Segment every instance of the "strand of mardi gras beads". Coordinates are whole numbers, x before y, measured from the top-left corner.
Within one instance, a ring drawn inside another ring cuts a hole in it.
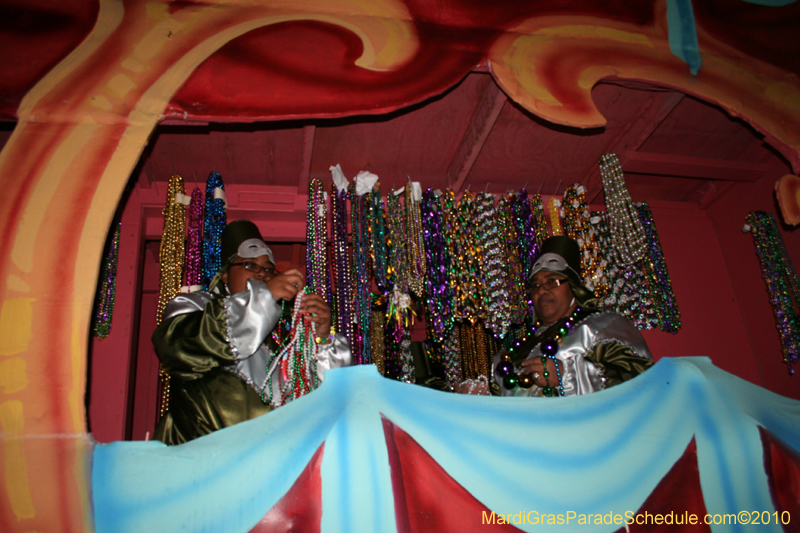
[[[461,370],[463,379],[475,379],[481,375],[487,376],[491,367],[490,354],[494,353],[491,337],[481,323],[462,322],[458,325],[459,331],[459,339],[461,355]]]
[[[206,186],[204,224],[203,249],[203,276],[202,283],[204,290],[208,288],[210,282],[222,266],[221,253],[221,235],[226,223],[227,218],[224,198],[218,198],[216,192],[217,188],[224,192],[224,184],[220,174],[213,171],[209,175]]]
[[[453,388],[462,381],[462,374],[461,365],[459,357],[460,349],[458,330],[457,326],[454,322],[454,326],[449,329],[446,334],[442,349],[442,357],[444,362],[445,380],[448,385]]]
[[[386,375],[385,356],[385,336],[386,314],[382,309],[376,309],[374,306],[372,310],[372,318],[369,331],[370,339],[371,358],[377,366],[381,375]]]
[[[319,179],[314,178],[310,181],[307,208],[306,266],[307,276],[307,285],[313,293],[320,295],[330,302],[330,277],[328,272],[327,241],[327,210],[322,183]]]
[[[331,211],[333,235],[333,251],[334,259],[332,263],[336,284],[336,290],[332,291],[335,304],[337,329],[352,343],[353,339],[353,313],[352,284],[351,275],[352,271],[347,246],[348,239],[347,230],[347,191],[335,191],[335,185],[331,195],[332,206]]]
[[[604,270],[600,265],[602,259],[599,254],[599,248],[596,243],[596,229],[590,223],[590,214],[584,188],[581,184],[574,184],[566,189],[563,197],[562,206],[565,234],[577,242],[581,252],[581,267],[583,282],[587,288],[601,294],[607,293],[608,283]]]
[[[519,259],[522,270],[522,278],[526,280],[538,254],[538,244],[535,239],[534,230],[534,222],[527,191],[523,187],[518,194],[512,191],[508,191],[504,196],[506,203],[509,205],[515,230],[518,237]]]
[[[429,331],[429,337],[437,343],[442,343],[446,332],[453,324],[452,313],[450,308],[451,296],[447,276],[450,260],[443,233],[443,218],[441,205],[439,199],[429,188],[423,194],[421,207],[424,245],[426,256],[427,273],[426,280],[426,324]]]
[[[620,260],[623,265],[629,265],[639,262],[643,257],[646,250],[644,229],[626,186],[622,169],[619,160],[615,154],[610,153],[602,156],[600,162],[600,171],[603,185],[610,232]]]
[[[204,201],[203,192],[196,186],[192,192],[189,210],[189,220],[187,226],[187,235],[185,259],[184,274],[184,285],[189,288],[193,287],[200,286],[202,281],[202,256],[203,234],[203,221]]]
[[[414,369],[413,358],[410,351],[410,334],[411,298],[409,294],[409,283],[408,258],[405,225],[407,218],[404,207],[400,202],[399,196],[393,189],[387,197],[387,221],[388,231],[387,246],[389,254],[389,263],[388,272],[393,285],[393,290],[389,297],[387,312],[386,366],[388,375],[402,381],[414,383]]]
[[[530,201],[534,240],[537,246],[535,250],[534,257],[538,257],[539,252],[543,243],[549,236],[547,228],[547,224],[544,207],[541,196],[537,193],[536,193],[531,196]]]
[[[408,253],[408,277],[409,289],[417,298],[421,298],[423,294],[424,283],[426,268],[426,259],[421,224],[420,203],[413,198],[411,181],[405,186],[405,196],[404,201],[406,216],[406,238]]]
[[[369,212],[371,208],[371,193],[368,192],[360,196],[351,195],[351,210],[353,234],[353,251],[354,275],[355,312],[358,339],[354,348],[354,358],[357,364],[371,364],[370,345],[370,324],[372,315],[371,310],[372,303],[371,294],[371,270],[369,249],[370,245],[370,235]]]
[[[427,270],[426,283],[426,324],[429,338],[432,342],[431,350],[434,362],[440,363],[444,370],[446,383],[451,387],[460,382],[460,367],[457,350],[451,350],[447,339],[452,336],[454,325],[452,310],[452,296],[448,280],[448,272],[451,260],[445,238],[443,214],[440,198],[428,188],[423,194],[421,210]]]
[[[479,278],[479,271],[481,260],[480,254],[475,244],[475,197],[467,190],[462,196],[457,207],[457,224],[454,230],[454,239],[458,242],[459,261],[455,262],[459,280],[458,291],[455,296],[458,307],[457,319],[467,319],[473,324],[485,317],[485,292]]]
[[[560,207],[561,203],[555,196],[551,196],[548,202],[548,209],[550,217],[551,227],[551,232],[553,236],[563,235],[562,224],[561,226]]]
[[[520,260],[520,240],[513,220],[514,216],[512,203],[519,197],[513,194],[504,196],[499,199],[497,207],[497,216],[502,256],[501,263],[506,272],[506,282],[507,299],[509,306],[509,320],[511,324],[520,324],[524,321],[527,314],[527,294],[525,281],[523,277],[523,270]]]
[[[98,291],[95,306],[95,311],[93,329],[94,336],[100,339],[106,338],[110,332],[115,300],[116,277],[119,253],[120,230],[121,224],[117,222],[112,237],[107,245],[107,252],[103,260],[101,279],[101,285]]]
[[[476,198],[476,230],[475,237],[476,247],[481,258],[479,264],[480,280],[485,296],[485,304],[484,325],[498,335],[504,337],[510,325],[510,308],[508,288],[508,278],[503,250],[503,245],[501,241],[493,195],[486,192],[480,192]]]
[[[459,317],[458,304],[458,296],[460,289],[459,263],[456,259],[460,257],[458,241],[455,236],[458,224],[457,208],[454,193],[449,189],[440,198],[442,210],[442,235],[447,253],[450,260],[446,268],[446,278],[449,289],[449,307],[450,327],[445,336],[445,342],[442,350],[445,364],[445,375],[447,383],[452,389],[462,381],[461,350],[459,339],[459,328],[456,321]]]
[[[267,365],[266,378],[259,388],[262,400],[276,408],[299,398],[318,387],[319,383],[316,364],[319,351],[319,347],[315,340],[316,336],[316,324],[310,320],[310,316],[306,313],[301,312],[302,302],[308,290],[307,286],[303,291],[299,292],[295,298],[290,336],[290,340],[281,351],[271,357]],[[274,396],[273,385],[273,376],[277,373],[279,396]]]
[[[387,235],[384,204],[378,183],[373,191],[371,197],[372,206],[371,210],[372,232],[371,250],[373,258],[373,268],[376,285],[382,293],[386,293],[389,289],[390,285],[387,275],[388,258],[386,240],[387,242]]]
[[[185,209],[184,205],[176,201],[176,194],[184,194],[183,178],[175,173],[169,178],[166,205],[163,211],[164,219],[164,229],[161,241],[159,254],[160,270],[159,294],[156,321],[160,325],[166,304],[180,292],[185,248],[184,238],[185,232]]]
[[[658,319],[658,327],[663,331],[675,334],[680,330],[681,326],[680,314],[660,242],[651,210],[645,201],[637,208],[645,231],[648,250],[647,255],[649,262],[649,271],[651,275],[651,292]]]
[[[447,282],[450,289],[450,307],[451,315],[454,320],[461,320],[459,299],[462,290],[460,276],[460,265],[461,261],[455,259],[462,257],[460,252],[458,239],[456,238],[458,223],[457,208],[454,193],[449,190],[441,196],[443,231],[443,236],[447,250],[447,254],[451,259],[447,268]]]
[[[757,255],[775,318],[776,327],[780,336],[783,359],[790,375],[794,375],[794,368],[800,355],[800,314],[796,311],[800,305],[800,282],[789,257],[773,216],[764,212],[758,211],[749,213],[746,217],[746,221],[750,228]]]
[[[611,236],[608,226],[607,213],[603,212],[594,212],[590,218],[591,223],[595,226],[597,232],[596,241],[601,250],[601,254],[608,263],[604,266],[609,285],[608,291],[603,299],[599,301],[599,307],[605,310],[615,312],[623,316],[640,329],[652,329],[657,323],[646,274],[644,270],[644,261],[631,265],[623,265],[619,260],[615,243]]]
[[[184,259],[185,211],[184,205],[176,201],[177,194],[185,194],[182,177],[176,174],[170,177],[165,208],[163,212],[165,220],[159,255],[160,269],[159,292],[156,323],[160,324],[166,304],[179,293],[181,284],[183,260]],[[159,420],[169,408],[170,388],[170,377],[163,365],[159,365],[159,400],[157,404],[157,419]]]
[[[393,189],[386,198],[387,239],[386,243],[389,257],[388,275],[393,288],[401,293],[408,294],[408,283],[407,250],[405,239],[406,232],[405,227],[405,212],[398,196]]]
[[[540,253],[542,244],[549,236],[544,206],[540,194],[534,193],[530,198],[531,223],[533,235],[533,242],[532,251],[530,256],[531,264],[526,266],[525,274],[526,288],[529,278],[530,272],[536,259]],[[533,304],[531,299],[526,299],[527,308],[529,317],[534,317],[534,312]],[[523,188],[520,192],[520,198],[527,198],[527,193]]]

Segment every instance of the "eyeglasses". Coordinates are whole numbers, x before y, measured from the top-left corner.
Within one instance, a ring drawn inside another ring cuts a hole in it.
[[[251,262],[242,262],[238,263],[233,263],[229,266],[232,267],[237,266],[242,267],[246,270],[256,275],[264,274],[269,277],[275,275],[275,269],[273,266],[263,267],[257,263]]]
[[[532,283],[531,288],[531,292],[535,294],[541,289],[544,289],[549,291],[554,289],[558,287],[563,284],[567,283],[567,279],[550,278],[541,283],[536,282]]]

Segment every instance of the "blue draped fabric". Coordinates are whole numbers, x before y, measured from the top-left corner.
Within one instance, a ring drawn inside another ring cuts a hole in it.
[[[758,425],[765,428],[794,450],[800,450],[800,403],[757,387],[713,366],[707,357],[664,358],[641,376],[606,391],[579,397],[532,399],[464,396],[435,391],[382,378],[371,365],[329,371],[322,386],[315,392],[266,415],[172,448],[157,442],[119,442],[95,447],[92,481],[97,532],[188,531],[248,532],[288,490],[322,443],[325,447],[322,465],[322,532],[396,531],[391,476],[381,415],[412,436],[442,468],[485,506],[498,514],[526,512],[597,514],[635,512],[695,438],[702,493],[708,513],[737,513],[742,510],[775,511],[770,495]],[[565,531],[565,525],[519,525],[525,531]],[[580,525],[580,531],[615,531],[620,525]],[[713,526],[713,531],[744,531],[748,526]],[[764,531],[781,531],[780,526],[758,526]]]
[[[667,0],[668,40],[671,52],[688,64],[693,75],[697,74],[702,62],[699,50],[696,27],[691,0]]]

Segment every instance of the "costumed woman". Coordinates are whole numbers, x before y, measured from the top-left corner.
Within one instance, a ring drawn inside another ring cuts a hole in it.
[[[580,273],[580,250],[576,241],[564,236],[553,236],[544,241],[541,254],[531,270],[530,294],[535,312],[535,323],[533,331],[510,350],[496,354],[493,363],[494,379],[492,385],[493,392],[505,396],[568,396],[585,394],[602,390],[637,376],[652,365],[652,356],[639,330],[619,314],[597,310],[595,295],[582,284]]]
[[[211,282],[208,290],[179,295],[166,306],[163,319],[152,338],[158,356],[171,377],[170,407],[157,426],[154,437],[168,444],[178,444],[269,412],[272,408],[266,398],[279,393],[277,371],[267,380],[267,366],[278,349],[277,342],[271,336],[279,322],[282,312],[281,301],[288,302],[304,290],[305,280],[303,274],[294,268],[277,274],[273,253],[264,242],[256,225],[246,219],[228,223],[222,234],[222,267]],[[319,346],[316,365],[318,377],[322,380],[327,369],[351,365],[352,359],[349,344],[342,335],[330,335],[331,317],[330,308],[320,295],[303,294],[300,312],[307,315],[316,328],[316,341]]]

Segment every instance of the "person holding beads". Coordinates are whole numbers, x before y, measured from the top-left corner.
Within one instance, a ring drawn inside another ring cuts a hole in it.
[[[531,270],[530,294],[535,312],[535,322],[533,330],[528,337],[519,341],[509,350],[504,350],[495,355],[492,366],[494,374],[491,386],[493,393],[504,396],[568,396],[585,394],[602,390],[633,378],[652,366],[652,356],[640,332],[629,322],[619,314],[597,310],[594,294],[583,285],[580,274],[580,250],[577,242],[565,236],[553,236],[544,241],[541,254]]]
[[[250,221],[238,220],[228,224],[222,234],[222,267],[210,284],[209,290],[177,295],[166,307],[162,321],[152,336],[157,355],[171,377],[170,407],[157,426],[154,437],[168,444],[179,444],[234,424],[257,417],[271,410],[270,404],[264,400],[266,387],[276,390],[277,372],[268,381],[267,366],[278,350],[278,341],[270,337],[282,316],[281,302],[292,301],[305,288],[305,277],[296,268],[277,273],[273,253],[265,243],[256,225]],[[300,311],[314,324],[319,351],[316,358],[317,375],[321,382],[327,369],[352,365],[352,356],[346,337],[331,334],[331,311],[324,299],[317,294],[303,294]]]

